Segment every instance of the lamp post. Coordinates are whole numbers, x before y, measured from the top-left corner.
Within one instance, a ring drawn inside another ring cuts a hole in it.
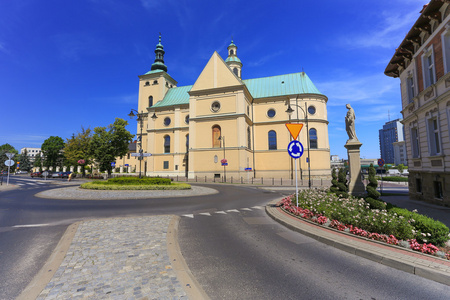
[[[310,189],[311,187],[311,182],[310,163],[310,148],[309,131],[309,127],[307,111],[307,103],[305,103],[305,111],[301,106],[294,104],[294,106],[295,106],[303,111],[305,118],[307,130],[307,147],[308,155],[307,159],[308,165],[308,185]],[[288,108],[285,112],[289,114],[289,118],[291,116],[294,111],[292,108],[290,103],[288,103]],[[298,111],[297,112],[297,123],[299,122]]]
[[[224,136],[220,136],[218,139],[218,140],[223,141],[223,152],[224,152],[223,156],[225,157],[222,159],[226,161],[225,142],[225,138]],[[224,182],[226,182],[226,163],[228,162],[223,162],[222,165],[223,163],[224,171]]]
[[[142,178],[141,173],[141,168],[143,156],[142,142],[142,138],[143,132],[142,134],[143,129],[143,125],[144,117],[148,115],[147,114],[142,112],[140,113],[136,110],[135,109],[131,109],[131,112],[127,115],[131,118],[137,117],[137,121],[139,122],[140,126],[140,135],[138,141],[139,141],[138,146],[139,144],[139,154],[138,158],[139,162],[139,178]],[[136,112],[136,114],[133,113]]]

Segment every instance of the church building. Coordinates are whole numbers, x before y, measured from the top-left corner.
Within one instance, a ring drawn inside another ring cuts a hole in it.
[[[146,176],[176,176],[218,178],[247,178],[248,171],[252,177],[279,178],[288,179],[295,178],[294,160],[288,155],[287,147],[292,138],[285,125],[287,123],[304,123],[298,139],[305,148],[299,163],[298,178],[324,179],[330,177],[330,155],[327,114],[327,97],[319,92],[307,75],[303,72],[261,78],[243,79],[243,64],[237,56],[238,47],[232,41],[228,48],[228,54],[225,60],[215,51],[193,85],[178,86],[178,82],[170,76],[164,61],[164,49],[160,38],[155,50],[155,59],[150,71],[139,77],[139,96],[138,111],[145,115],[141,140],[143,152],[152,154],[144,158],[142,169]],[[140,134],[140,125],[138,124],[138,137]]]

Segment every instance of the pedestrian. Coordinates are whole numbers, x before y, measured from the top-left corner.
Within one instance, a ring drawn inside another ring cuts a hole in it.
[[[68,181],[71,181],[73,173],[74,172],[70,173],[68,177]]]

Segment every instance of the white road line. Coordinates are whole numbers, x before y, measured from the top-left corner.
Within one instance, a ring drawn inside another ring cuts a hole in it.
[[[217,212],[213,212],[216,214],[228,214],[224,211],[215,211]]]
[[[39,227],[43,227],[51,225],[49,224],[29,224],[25,225],[16,225],[11,227],[20,228],[24,228]]]
[[[201,215],[207,216],[211,216],[211,214],[209,213],[198,213]]]
[[[194,215],[192,214],[188,214],[184,215],[181,216],[185,217],[194,218]]]
[[[227,212],[238,212],[238,213],[240,212],[236,209],[231,209],[226,211]]]
[[[264,208],[260,206],[255,206],[251,208],[260,209],[260,210]]]
[[[239,210],[252,211],[251,209],[247,208],[242,208]]]

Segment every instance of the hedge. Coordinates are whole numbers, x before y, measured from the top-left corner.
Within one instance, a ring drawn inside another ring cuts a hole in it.
[[[191,189],[191,185],[184,183],[173,183],[170,185],[163,184],[159,185],[147,185],[139,184],[135,185],[125,184],[126,185],[118,184],[114,184],[98,181],[85,183],[80,186],[82,189],[103,190],[184,190]]]
[[[118,177],[114,178],[109,178],[106,182],[102,181],[95,181],[92,183],[96,184],[111,185],[109,184],[116,185],[171,185],[172,183],[171,179],[167,178],[151,177],[137,178],[139,177]]]

